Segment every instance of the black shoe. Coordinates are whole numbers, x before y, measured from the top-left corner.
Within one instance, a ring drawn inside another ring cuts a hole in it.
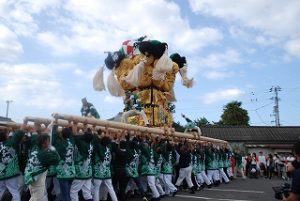
[[[195,192],[194,187],[191,187],[190,190],[190,194],[195,194]]]
[[[176,193],[177,195],[178,190],[177,190],[173,192],[172,193],[172,197],[175,197]]]
[[[161,199],[167,196],[165,195],[167,194],[162,194],[164,195],[160,195],[160,199]]]
[[[210,184],[206,186],[209,188],[212,188],[212,184]]]

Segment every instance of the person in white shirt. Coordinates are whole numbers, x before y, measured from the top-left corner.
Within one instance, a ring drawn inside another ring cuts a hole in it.
[[[266,157],[264,156],[262,151],[260,151],[259,154],[258,158],[258,162],[260,170],[260,175],[261,177],[266,176]]]

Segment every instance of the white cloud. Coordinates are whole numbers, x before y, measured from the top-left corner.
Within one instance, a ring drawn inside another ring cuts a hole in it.
[[[285,46],[286,51],[291,55],[293,56],[300,57],[300,37],[299,39],[295,40],[288,41]]]
[[[8,28],[5,26],[0,24],[0,61],[14,61],[19,55],[23,53],[23,49],[22,45],[19,41],[17,35]]]
[[[193,30],[184,30],[181,34],[176,36],[174,39],[175,42],[174,47],[176,49],[181,49],[189,53],[193,52],[206,46],[211,45],[217,44],[223,37],[221,33],[221,32],[216,29],[210,28],[201,28],[203,29]]]
[[[5,100],[12,100],[16,103],[26,106],[34,106],[39,108],[48,109],[53,109],[73,107],[78,105],[77,101],[70,98],[65,97],[63,89],[63,85],[57,80],[55,74],[57,73],[50,67],[45,65],[39,64],[32,64],[12,65],[1,63],[0,85],[1,89],[0,94],[0,99]]]
[[[48,46],[52,47],[54,56],[55,55],[69,55],[77,51],[76,50],[73,46],[72,43],[68,37],[62,36],[58,36],[53,33],[49,32],[44,32],[42,33],[37,34],[37,38],[39,42],[47,46]]]
[[[59,55],[68,55],[76,53],[80,51],[87,51],[91,53],[101,54],[105,51],[109,51],[119,49],[121,43],[127,39],[135,38],[144,35],[148,35],[150,39],[156,39],[167,42],[174,50],[179,49],[186,52],[192,52],[200,49],[208,45],[216,44],[224,37],[218,29],[210,27],[192,28],[187,20],[181,17],[181,11],[179,6],[173,2],[161,0],[153,1],[146,0],[136,1],[132,0],[128,1],[119,1],[95,0],[83,1],[73,0],[65,1],[64,4],[53,1],[49,3],[42,1],[41,6],[37,3],[32,3],[35,8],[33,12],[25,11],[23,3],[20,9],[13,8],[17,11],[7,20],[12,24],[16,23],[20,26],[14,26],[15,29],[30,26],[36,25],[36,29],[26,30],[19,30],[16,32],[26,32],[37,35],[38,41],[43,45],[52,49],[54,54]],[[24,16],[24,21],[20,20],[16,22],[16,17],[12,16]],[[45,26],[42,30],[38,25],[42,24]],[[44,18],[38,18],[42,13]],[[31,3],[26,1],[26,5],[30,5]]]
[[[273,37],[267,37],[259,35],[260,36],[256,36],[255,38],[255,42],[258,44],[263,45],[274,45],[280,42],[281,41],[277,38]]]
[[[241,63],[242,61],[238,52],[234,50],[227,50],[226,52],[222,53],[216,53],[210,54],[206,57],[201,59],[199,63],[203,66],[205,66],[209,68],[216,69],[226,67],[235,64]]]
[[[205,104],[210,104],[218,102],[226,101],[230,101],[238,98],[245,94],[246,93],[237,88],[230,88],[232,89],[221,90],[213,92],[208,93],[206,94],[201,98]]]
[[[229,22],[236,22],[240,25],[257,29],[268,35],[275,36],[283,36],[298,35],[300,31],[297,25],[300,15],[299,10],[300,6],[300,2],[297,0],[290,0],[288,3],[284,1],[262,0],[250,0],[238,1],[230,0],[226,1],[218,0],[190,0],[191,7],[195,13],[200,13],[206,15],[213,16],[223,19]]]
[[[236,74],[231,70],[233,66],[244,62],[241,58],[240,53],[235,50],[231,49],[227,50],[223,53],[214,53],[210,54],[205,57],[195,57],[188,61],[189,65],[189,72],[190,72],[192,76],[196,76],[199,71],[201,71],[201,75],[209,79],[215,79],[213,80],[231,77]]]
[[[0,3],[0,15],[2,19],[4,19],[5,23],[15,31],[17,35],[22,36],[33,36],[39,29],[39,22],[36,18],[39,13],[45,14],[51,10],[59,6],[62,2],[58,0],[38,0],[40,1],[24,0],[20,1],[16,0],[2,0]]]
[[[230,0],[226,1],[220,0],[190,0],[191,9],[197,14],[215,17],[226,21],[231,27],[229,32],[235,36],[246,36],[241,38],[248,40],[252,38],[259,44],[266,45],[274,45],[274,44],[282,46],[287,40],[292,40],[299,39],[300,33],[298,20],[300,17],[300,1],[296,0],[291,0],[287,2],[283,1],[263,0],[250,0],[238,1]],[[257,33],[260,36],[250,36]]]
[[[217,71],[211,70],[213,71],[208,71],[204,72],[204,76],[209,79],[216,80],[222,79],[225,78],[233,77],[234,73],[232,72],[227,72]]]
[[[104,102],[111,104],[116,104],[120,105],[123,104],[123,101],[121,97],[115,97],[106,95],[104,99]]]
[[[84,71],[78,68],[77,67],[74,71],[74,74],[80,76],[84,75]]]

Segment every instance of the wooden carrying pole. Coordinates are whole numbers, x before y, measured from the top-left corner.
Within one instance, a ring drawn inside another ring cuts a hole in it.
[[[22,125],[21,123],[10,122],[4,121],[0,121],[0,126],[2,127],[16,129],[20,128]]]
[[[77,123],[88,124],[95,126],[98,126],[106,128],[112,128],[118,130],[122,130],[126,129],[127,130],[138,131],[146,133],[149,133],[157,135],[163,135],[172,137],[189,138],[187,139],[206,141],[216,143],[227,144],[227,141],[201,136],[200,138],[193,134],[189,133],[175,132],[175,130],[173,129],[167,128],[163,129],[157,128],[152,128],[134,125],[124,123],[98,119],[86,117],[77,116],[64,114],[55,113],[51,115],[60,122],[59,121],[61,120],[72,121]]]
[[[193,140],[197,140],[211,142],[216,143],[227,144],[227,141],[220,140],[218,139],[201,136],[200,138],[193,134],[189,133],[177,132],[173,129],[167,128],[163,129],[157,128],[151,128],[140,126],[134,125],[118,122],[103,120],[92,118],[70,115],[54,113],[52,116],[56,119],[58,126],[67,127],[71,124],[68,123],[72,121],[77,123],[77,127],[82,129],[87,125],[93,126],[96,130],[100,129],[103,131],[107,130],[116,132],[124,129],[128,130],[137,131],[154,134],[156,135],[173,137],[186,138]],[[43,124],[48,127],[52,120],[47,118],[33,117],[25,117],[23,122],[27,124],[28,128],[34,128],[34,125],[28,124],[28,122],[33,122],[39,124]],[[0,121],[0,126],[16,129],[20,128],[23,124],[12,122]]]

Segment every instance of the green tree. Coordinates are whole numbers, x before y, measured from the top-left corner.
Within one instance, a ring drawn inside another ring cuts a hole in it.
[[[223,109],[223,113],[221,116],[221,120],[220,120],[223,124],[224,125],[249,125],[249,118],[247,110],[241,108],[242,103],[238,101],[233,101],[231,102],[230,102],[226,105],[225,105]]]
[[[193,121],[197,124],[198,127],[211,125],[211,123],[204,117],[200,118],[199,118]]]
[[[175,123],[177,122],[173,122],[173,123],[172,127],[176,130],[174,131],[180,132],[184,132],[185,129],[184,126],[181,125],[180,122]]]

